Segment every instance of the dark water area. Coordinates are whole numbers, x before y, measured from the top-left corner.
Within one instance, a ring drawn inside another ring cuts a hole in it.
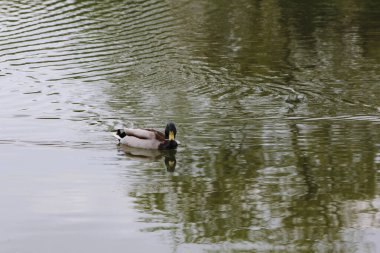
[[[380,2],[376,0],[353,1],[247,0],[230,1],[220,0],[200,1],[176,0],[96,1],[78,0],[56,1],[0,1],[0,252],[148,252],[260,252],[380,252]],[[162,129],[169,120],[177,124],[180,147],[174,152],[138,150],[117,145],[111,134],[114,129],[124,126]]]

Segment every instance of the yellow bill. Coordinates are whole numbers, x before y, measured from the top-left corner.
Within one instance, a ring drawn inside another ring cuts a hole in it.
[[[175,140],[174,139],[174,132],[173,131],[169,131],[169,141]]]

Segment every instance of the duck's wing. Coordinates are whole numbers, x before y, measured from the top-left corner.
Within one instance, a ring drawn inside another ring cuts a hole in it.
[[[137,129],[125,128],[124,131],[127,136],[130,136],[135,137],[139,139],[154,139],[156,138],[156,134],[152,131],[145,129]]]
[[[155,137],[154,138],[159,141],[161,142],[165,140],[165,136],[164,133],[161,132],[154,129],[143,129],[152,133],[154,133]]]

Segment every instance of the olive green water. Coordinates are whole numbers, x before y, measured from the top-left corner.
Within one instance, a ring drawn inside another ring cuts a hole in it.
[[[264,1],[186,0],[89,1],[85,0],[0,1],[0,252],[215,252],[380,252],[380,4],[378,0],[349,1],[273,0]],[[169,119],[176,123],[181,144],[176,152],[142,151],[119,146],[109,132],[121,126],[163,129]]]

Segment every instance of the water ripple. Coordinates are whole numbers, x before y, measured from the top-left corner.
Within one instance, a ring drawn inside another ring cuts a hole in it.
[[[217,11],[210,2],[199,5],[188,2],[169,3],[155,0],[119,2],[65,1],[51,0],[40,3],[3,2],[4,9],[0,12],[5,21],[1,23],[0,46],[0,75],[10,86],[2,90],[1,98],[9,104],[3,108],[12,109],[1,114],[9,118],[22,117],[43,120],[48,118],[79,122],[105,130],[111,129],[122,122],[138,122],[143,125],[153,121],[154,127],[169,118],[178,119],[186,127],[197,121],[201,130],[207,131],[208,127],[203,128],[202,124],[226,130],[232,125],[247,126],[255,120],[274,121],[288,119],[306,121],[360,121],[376,123],[380,120],[376,114],[380,107],[375,99],[378,92],[374,87],[368,101],[364,101],[360,95],[362,76],[357,75],[348,81],[341,80],[329,69],[327,57],[333,52],[335,44],[320,47],[322,31],[301,38],[298,44],[281,45],[284,39],[279,31],[272,31],[278,40],[272,42],[273,56],[265,53],[267,31],[256,27],[257,36],[251,38],[246,29],[251,24],[230,12],[228,27],[206,18],[223,16],[223,11]],[[367,84],[374,82],[376,75],[373,65],[368,64]],[[347,36],[356,41],[361,38],[352,30]],[[195,18],[187,8],[200,9]],[[331,108],[337,112],[338,116],[324,114]],[[297,36],[297,32],[287,28],[290,38]],[[363,60],[356,54],[353,63]],[[224,136],[216,134],[216,138],[221,140]],[[11,101],[19,101],[16,106]],[[203,139],[213,139],[204,135]],[[310,44],[317,48],[309,49]],[[286,52],[277,50],[282,47]],[[230,8],[239,8],[233,4]],[[177,115],[187,115],[181,118]],[[231,30],[222,30],[227,27]]]

